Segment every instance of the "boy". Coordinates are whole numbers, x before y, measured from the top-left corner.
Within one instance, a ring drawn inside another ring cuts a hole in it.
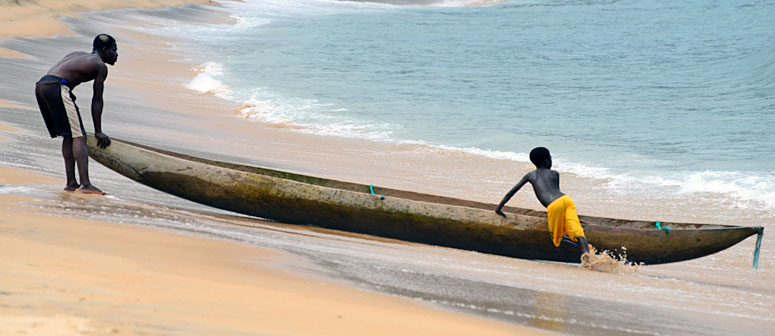
[[[495,210],[496,214],[507,217],[502,211],[503,207],[526,182],[530,182],[538,199],[547,209],[549,229],[554,245],[558,247],[563,239],[563,235],[567,233],[569,238],[574,242],[578,241],[581,253],[588,253],[590,248],[579,221],[575,205],[572,199],[560,191],[559,184],[559,172],[551,170],[552,162],[549,150],[543,147],[536,147],[530,153],[530,160],[536,166],[536,170],[527,173],[504,197]]]
[[[114,38],[106,34],[100,34],[93,40],[93,49],[91,53],[81,52],[74,52],[67,55],[50,69],[36,84],[35,92],[38,104],[49,133],[52,138],[63,136],[62,153],[64,158],[67,182],[64,190],[69,191],[81,190],[81,192],[95,194],[105,194],[90,183],[88,172],[88,153],[86,143],[86,135],[78,108],[72,90],[81,83],[94,80],[91,107],[91,112],[99,148],[106,148],[110,143],[110,138],[101,131],[101,118],[103,107],[103,96],[104,82],[108,73],[106,64],[114,65],[118,57],[116,42]],[[77,162],[80,184],[76,181],[75,170]]]

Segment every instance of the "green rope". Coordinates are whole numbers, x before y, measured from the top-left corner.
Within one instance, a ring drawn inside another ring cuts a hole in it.
[[[375,195],[376,197],[376,194],[375,194],[373,185],[370,185],[370,189],[371,195]],[[384,200],[386,198],[382,195],[379,195],[380,199],[380,200]]]
[[[656,221],[655,224],[656,229],[664,230],[666,234],[669,234],[670,230],[670,228],[666,226],[663,227],[659,221]]]
[[[754,254],[753,261],[753,268],[754,270],[758,269],[758,262],[763,234],[763,228],[756,228],[758,229],[757,238]]]

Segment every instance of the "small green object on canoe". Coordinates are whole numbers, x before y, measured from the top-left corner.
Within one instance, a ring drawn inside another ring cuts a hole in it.
[[[656,229],[663,230],[664,230],[666,234],[669,234],[670,232],[670,227],[664,226],[661,225],[661,222],[657,221],[656,220],[655,225]]]
[[[88,136],[89,156],[107,167],[131,179],[151,187],[195,202],[230,211],[292,224],[312,225],[339,230],[519,258],[579,263],[580,255],[577,247],[563,245],[556,247],[551,243],[545,212],[509,207],[503,209],[508,217],[504,218],[494,213],[496,205],[466,200],[340,181],[265,168],[215,161],[167,151],[116,139],[105,149],[98,148],[94,136]],[[637,221],[585,216],[580,216],[588,240],[599,250],[617,251],[625,246],[627,261],[646,264],[659,264],[699,258],[725,249],[762,230],[762,228],[712,224],[660,223],[670,227],[670,234],[654,228],[654,221]],[[380,199],[371,194],[374,188],[379,188]]]

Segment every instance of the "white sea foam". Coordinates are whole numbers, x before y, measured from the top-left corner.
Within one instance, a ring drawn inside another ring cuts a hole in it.
[[[742,208],[775,209],[775,174],[760,175],[735,172],[722,172],[712,171],[673,173],[669,175],[661,176],[647,171],[622,173],[618,173],[609,168],[572,162],[560,158],[555,160],[555,167],[558,171],[571,173],[585,178],[604,179],[611,180],[605,185],[613,191],[636,190],[652,190],[656,187],[668,192],[684,194],[711,193],[721,195],[726,195],[732,199],[738,201],[737,206]],[[530,162],[528,153],[522,153],[490,150],[473,147],[454,147],[442,145],[436,145],[421,141],[396,141],[391,139],[390,142],[418,144],[449,151],[458,151],[495,159],[508,160],[525,163]]]
[[[256,88],[251,98],[244,102],[238,111],[240,117],[250,120],[270,124],[304,133],[348,138],[365,139],[379,141],[390,141],[391,133],[391,126],[386,124],[374,124],[356,120],[348,120],[333,116],[333,112],[344,112],[348,109],[335,107],[330,104],[322,104],[315,100],[294,98],[290,99]]]
[[[332,0],[299,0],[295,1],[279,0],[265,0],[258,2],[226,2],[221,4],[233,11],[248,13],[260,13],[260,16],[277,18],[307,16],[315,16],[336,14],[343,13],[350,11],[358,11],[367,10],[371,8],[383,8],[393,6],[388,4],[373,2],[363,2]],[[264,24],[269,22],[267,21],[258,24]]]
[[[172,18],[166,18],[162,16],[135,15],[133,22],[139,23],[128,28],[137,31],[179,39],[197,39],[212,33],[220,32],[226,29],[241,28],[248,24],[253,24],[252,20],[240,20],[236,15],[232,15],[237,24],[231,23],[205,23],[200,20],[188,21],[184,19]]]
[[[738,172],[726,172],[714,171],[669,173],[663,176],[656,175],[652,172],[641,172],[637,175],[631,174],[616,174],[607,169],[602,169],[605,174],[586,173],[581,169],[571,171],[583,177],[602,178],[610,179],[606,186],[613,190],[651,190],[655,188],[677,194],[708,194],[726,195],[732,200],[737,201],[736,206],[743,208],[766,209],[775,209],[775,174],[746,174]],[[593,168],[589,171],[595,171],[602,168]]]
[[[249,99],[245,100],[239,110],[240,116],[250,120],[273,124],[289,126],[306,126],[312,124],[316,121],[320,122],[322,117],[317,111],[325,110],[329,105],[319,103],[313,99],[291,98],[286,98],[280,95],[261,88],[253,89]]]
[[[749,175],[737,172],[718,172],[707,171],[693,173],[680,182],[680,191],[684,193],[716,193],[729,194],[740,200],[749,201],[755,201],[761,203],[771,209],[775,208],[775,175],[771,174],[765,175]]]
[[[250,17],[246,17],[240,16],[236,14],[232,14],[230,17],[234,19],[236,22],[233,26],[234,29],[246,29],[253,28],[271,23],[273,21],[270,19],[264,18]]]
[[[282,113],[282,109],[275,105],[268,102],[252,100],[242,105],[238,110],[241,117],[250,120],[263,122],[273,124],[290,124],[293,122]]]
[[[506,1],[504,0],[444,0],[434,4],[434,6],[443,7],[457,7],[478,6],[489,5]]]
[[[375,131],[374,129],[380,127],[378,126],[369,124],[365,125],[360,125],[343,123],[342,123],[323,126],[313,126],[300,130],[304,133],[312,133],[320,135],[342,137],[346,138],[361,139],[380,141],[388,141],[392,133],[389,131]]]
[[[214,94],[220,97],[227,97],[231,90],[228,86],[222,83],[218,78],[223,75],[223,67],[221,64],[213,62],[207,62],[191,69],[196,73],[196,76],[190,81],[185,84],[186,88],[197,92],[201,94]]]
[[[406,143],[423,145],[444,150],[457,151],[490,158],[504,160],[509,160],[521,162],[529,162],[529,156],[525,153],[520,153],[503,151],[499,151],[476,148],[477,147],[456,147],[441,145],[435,145],[420,141],[399,141],[399,143]]]
[[[30,188],[25,186],[11,185],[0,185],[0,194],[7,195],[11,194],[20,195],[27,195],[31,194],[35,192],[35,189]]]

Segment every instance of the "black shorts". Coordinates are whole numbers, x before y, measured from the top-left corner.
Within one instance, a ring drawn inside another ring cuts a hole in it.
[[[52,138],[59,136],[85,137],[86,133],[81,118],[79,110],[75,102],[76,98],[67,85],[65,80],[56,76],[46,75],[39,80],[36,84],[35,93],[39,107],[49,133]]]

